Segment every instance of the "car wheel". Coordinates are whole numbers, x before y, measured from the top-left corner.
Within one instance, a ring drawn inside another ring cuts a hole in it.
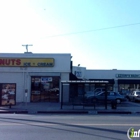
[[[129,100],[127,101],[131,101],[131,99],[129,97],[125,97]]]
[[[136,100],[137,99],[133,98],[133,101],[136,102]]]
[[[116,99],[116,103],[119,104],[121,103],[121,99]]]

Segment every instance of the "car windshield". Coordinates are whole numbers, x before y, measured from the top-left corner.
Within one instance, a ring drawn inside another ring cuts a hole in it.
[[[118,92],[116,92],[116,95],[121,96],[123,96]]]
[[[136,92],[137,95],[140,95],[140,92]]]

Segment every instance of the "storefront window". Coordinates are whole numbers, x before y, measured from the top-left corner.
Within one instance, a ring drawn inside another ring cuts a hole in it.
[[[80,96],[84,95],[84,84],[78,84],[78,96]]]
[[[132,91],[136,90],[140,90],[140,84],[119,84],[119,90],[118,90],[121,94],[125,95],[132,92]]]
[[[70,87],[70,99],[75,97],[82,96],[85,94],[93,93],[94,92],[98,93],[105,90],[106,86],[105,84],[91,84],[88,83],[84,84],[71,84]],[[107,91],[113,91],[113,84],[108,84],[107,87]]]
[[[46,101],[48,102],[53,101],[58,102],[59,100],[59,79],[61,79],[57,76],[51,76],[53,77],[49,76],[51,77],[31,77],[31,102]]]
[[[7,105],[15,105],[16,103],[16,84],[10,84],[12,83],[8,84],[7,83],[5,84],[1,84],[1,105],[4,105],[2,106]]]
[[[90,89],[90,85],[89,84],[85,84],[85,92],[89,91]]]

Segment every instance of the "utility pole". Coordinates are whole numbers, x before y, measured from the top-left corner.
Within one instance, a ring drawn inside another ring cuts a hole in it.
[[[28,51],[28,46],[34,46],[31,44],[26,44],[21,46],[25,46],[26,48],[27,53]]]

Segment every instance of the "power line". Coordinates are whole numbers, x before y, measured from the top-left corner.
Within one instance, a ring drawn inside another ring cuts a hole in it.
[[[103,28],[96,29],[84,31],[76,32],[74,32],[62,34],[57,35],[47,36],[47,38],[56,37],[62,36],[66,36],[70,35],[79,34],[91,32],[99,31],[112,29],[125,27],[130,26],[139,25],[140,23],[131,23],[133,24],[128,24],[115,26]]]

